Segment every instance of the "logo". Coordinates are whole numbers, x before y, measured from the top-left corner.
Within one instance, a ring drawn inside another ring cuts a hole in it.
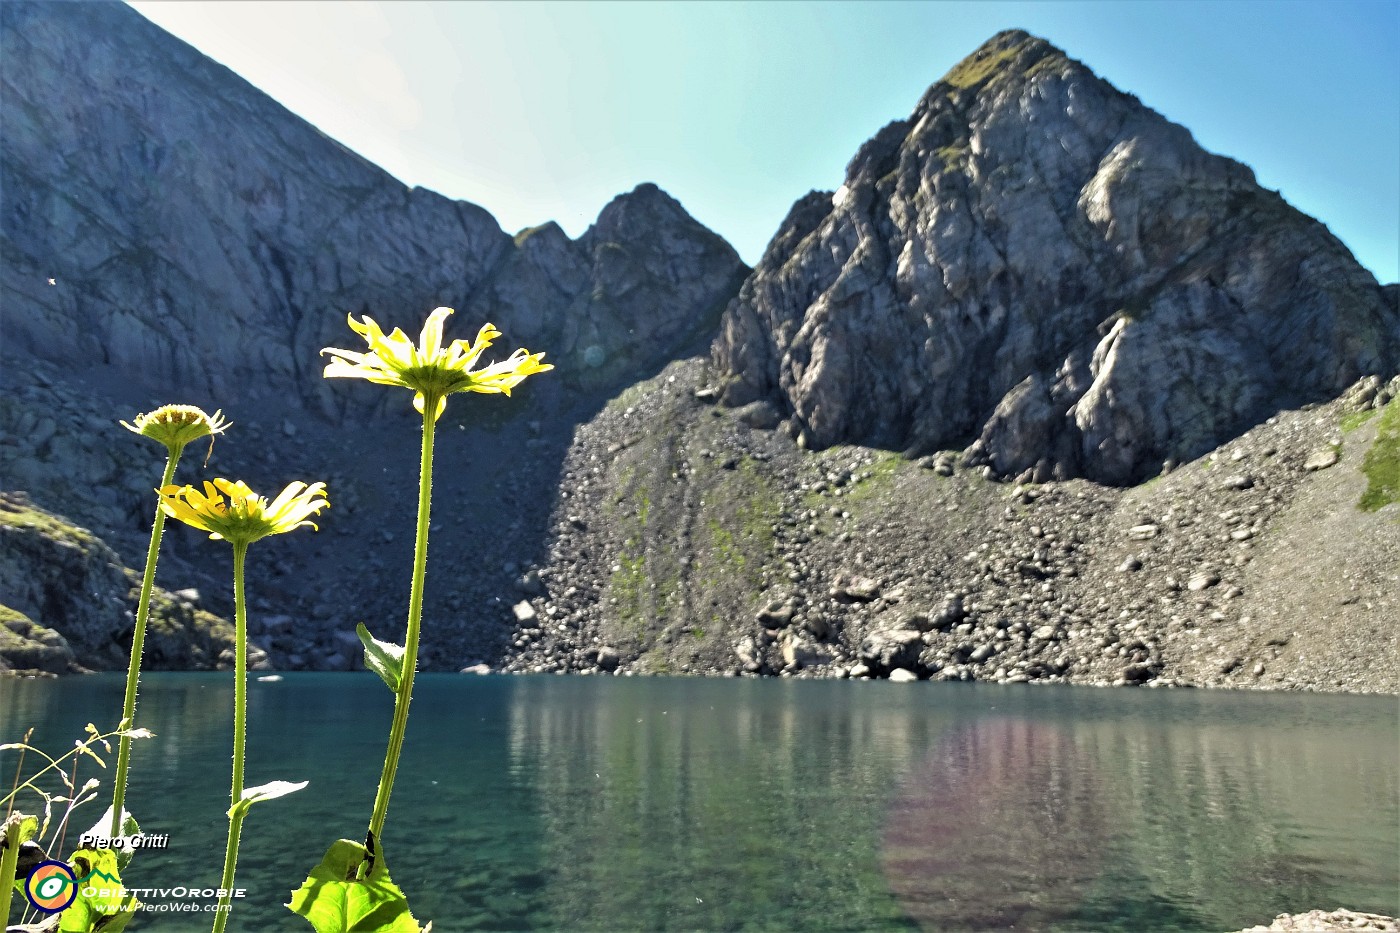
[[[78,895],[78,880],[69,865],[61,861],[50,860],[41,863],[32,870],[24,884],[24,893],[32,906],[43,913],[57,913],[69,907]]]

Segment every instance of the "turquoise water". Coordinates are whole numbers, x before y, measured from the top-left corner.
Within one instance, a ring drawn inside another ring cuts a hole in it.
[[[1337,907],[1400,914],[1400,713],[1395,698],[925,683],[423,675],[384,843],[393,876],[434,930],[875,930],[1222,931],[1268,922],[1278,913]],[[311,930],[279,906],[336,837],[362,838],[378,776],[391,707],[389,694],[371,674],[290,674],[281,683],[251,683],[248,783],[310,779],[307,791],[256,806],[245,826],[238,878],[249,894],[233,913],[231,930]],[[216,885],[225,835],[232,685],[229,675],[167,674],[144,678],[141,715],[158,738],[138,744],[129,805],[147,832],[169,833],[169,849],[142,852],[125,874],[129,886]],[[0,680],[0,741],[14,741],[32,724],[37,744],[55,753],[120,706],[122,678],[98,676],[54,681]],[[204,917],[148,913],[129,929],[208,929]],[[0,769],[8,786],[17,759],[5,752]],[[73,822],[83,828],[99,816],[96,804]],[[79,779],[105,773],[86,764]]]

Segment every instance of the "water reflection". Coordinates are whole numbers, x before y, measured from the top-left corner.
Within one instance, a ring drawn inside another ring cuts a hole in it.
[[[967,685],[585,678],[474,678],[422,676],[385,842],[395,878],[435,930],[892,930],[1221,931],[1266,921],[1279,912],[1338,906],[1397,914],[1400,749],[1394,699]],[[243,929],[294,929],[280,903],[334,838],[364,833],[392,701],[374,677],[322,674],[250,686],[250,781],[311,778],[309,791],[260,807],[250,820],[239,870],[251,896],[234,919]],[[217,675],[151,675],[143,686],[143,707],[159,737],[138,751],[131,798],[150,831],[171,833],[171,849],[132,864],[141,882],[213,883],[225,827],[231,678]],[[62,748],[99,712],[120,705],[120,676],[43,683],[0,680],[0,742],[36,723],[45,748]],[[0,773],[12,774],[13,758],[0,756]]]
[[[1209,701],[1192,717],[1064,715],[1065,710],[1045,709],[1036,719],[985,717],[952,729],[906,778],[886,820],[882,865],[899,902],[924,928],[938,930],[1217,930],[1252,925],[1275,915],[1340,904],[1394,914],[1400,859],[1397,849],[1397,755],[1391,714],[1378,716],[1371,729],[1288,720],[1269,725],[1226,702],[1211,714]],[[1182,706],[1167,700],[1166,709],[1179,714]]]
[[[951,931],[1032,930],[1074,913],[1098,879],[1108,813],[1098,766],[1077,747],[1070,732],[1061,726],[1018,719],[993,719],[957,727],[908,776],[886,819],[882,863],[891,888],[908,914],[926,928]]]
[[[0,680],[13,686],[0,692],[0,743],[18,741],[30,726],[36,727],[31,744],[52,752],[70,749],[73,741],[84,737],[82,725],[91,721],[101,732],[116,728],[122,706],[125,680],[86,678],[74,697],[64,687],[66,681],[45,680],[30,682]],[[134,748],[146,767],[170,768],[179,763],[188,744],[197,746],[219,732],[230,713],[232,697],[232,676],[216,680],[206,676],[182,677],[176,675],[162,683],[161,702],[168,715],[162,715],[160,741],[137,742]]]
[[[535,772],[548,873],[548,925],[566,929],[894,929],[908,924],[879,877],[874,827],[889,792],[891,768],[903,767],[942,728],[943,718],[913,707],[849,706],[807,686],[677,682],[658,692],[654,682],[624,683],[576,695],[568,686],[539,681],[520,685],[511,710],[511,748],[516,767]]]

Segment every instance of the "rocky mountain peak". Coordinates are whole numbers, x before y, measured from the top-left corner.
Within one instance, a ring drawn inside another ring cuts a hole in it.
[[[631,191],[617,195],[600,211],[599,216],[590,229],[590,233],[597,238],[616,239],[620,236],[625,236],[629,225],[635,227],[641,221],[652,222],[658,220],[673,224],[687,225],[694,222],[679,202],[653,183],[647,182],[639,185]]]
[[[1202,453],[1286,405],[1334,396],[1365,374],[1388,376],[1400,368],[1400,321],[1375,280],[1325,228],[1258,185],[1248,167],[1201,149],[1189,134],[1043,40],[1015,30],[1000,33],[929,88],[908,118],[888,124],[858,150],[838,191],[799,200],[727,311],[712,356],[728,379],[724,399],[736,405],[767,397],[788,413],[792,433],[812,448],[855,441],[915,452],[957,447],[998,474],[1040,479],[1081,475],[1123,484]]]
[[[471,466],[440,473],[443,502],[470,503],[476,527],[453,527],[459,542],[499,523],[527,555],[559,480],[555,468],[572,429],[621,389],[681,356],[702,351],[747,269],[730,247],[655,185],[644,185],[608,205],[590,232],[574,241],[554,222],[507,234],[484,208],[398,181],[121,3],[0,3],[0,486],[32,493],[35,506],[62,512],[128,555],[149,520],[148,452],[115,422],[171,400],[219,410],[238,426],[240,441],[219,445],[215,470],[260,484],[316,477],[336,489],[338,514],[371,523],[391,509],[376,493],[416,416],[404,395],[354,380],[323,380],[321,347],[355,347],[346,315],[366,315],[416,336],[429,309],[455,307],[446,337],[471,337],[486,320],[502,329],[501,355],[523,345],[557,367],[511,400],[476,398],[453,406],[454,442],[471,451]],[[380,560],[383,542],[377,537],[365,560]],[[332,591],[303,578],[304,593]],[[494,434],[511,419],[509,445]]]
[[[1019,29],[1010,29],[998,33],[948,71],[930,90],[930,94],[920,105],[936,96],[935,91],[941,86],[962,89],[973,89],[990,82],[1012,80],[1029,76],[1039,68],[1062,65],[1069,61],[1061,50],[1044,40]]]

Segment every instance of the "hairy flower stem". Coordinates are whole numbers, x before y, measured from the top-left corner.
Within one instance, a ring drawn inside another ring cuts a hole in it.
[[[158,497],[135,622],[122,716],[118,729],[125,732],[135,728],[135,713],[144,642],[159,550],[166,516],[159,504]],[[127,734],[119,738],[118,756],[113,785],[112,821],[109,835],[114,838],[122,834],[124,806],[132,740]],[[168,457],[159,489],[171,485],[183,445],[169,445]]]
[[[21,844],[18,822],[7,820],[0,828],[0,842],[4,847],[0,855],[0,923],[8,923],[11,901],[14,890],[17,871],[17,865]]]
[[[396,696],[389,741],[369,828],[371,842],[376,845],[381,838],[390,797],[404,740],[416,668],[426,566],[431,502],[434,433],[438,398],[426,394],[423,403],[424,421],[420,473],[420,486],[414,564],[402,671]]]
[[[233,757],[230,802],[230,824],[223,871],[220,887],[224,892],[219,900],[212,933],[222,933],[228,921],[231,905],[241,826],[246,810],[236,807],[243,796],[246,718],[247,672],[246,668],[247,638],[246,609],[244,593],[244,566],[248,544],[231,541],[233,548],[234,587],[236,635]]]

